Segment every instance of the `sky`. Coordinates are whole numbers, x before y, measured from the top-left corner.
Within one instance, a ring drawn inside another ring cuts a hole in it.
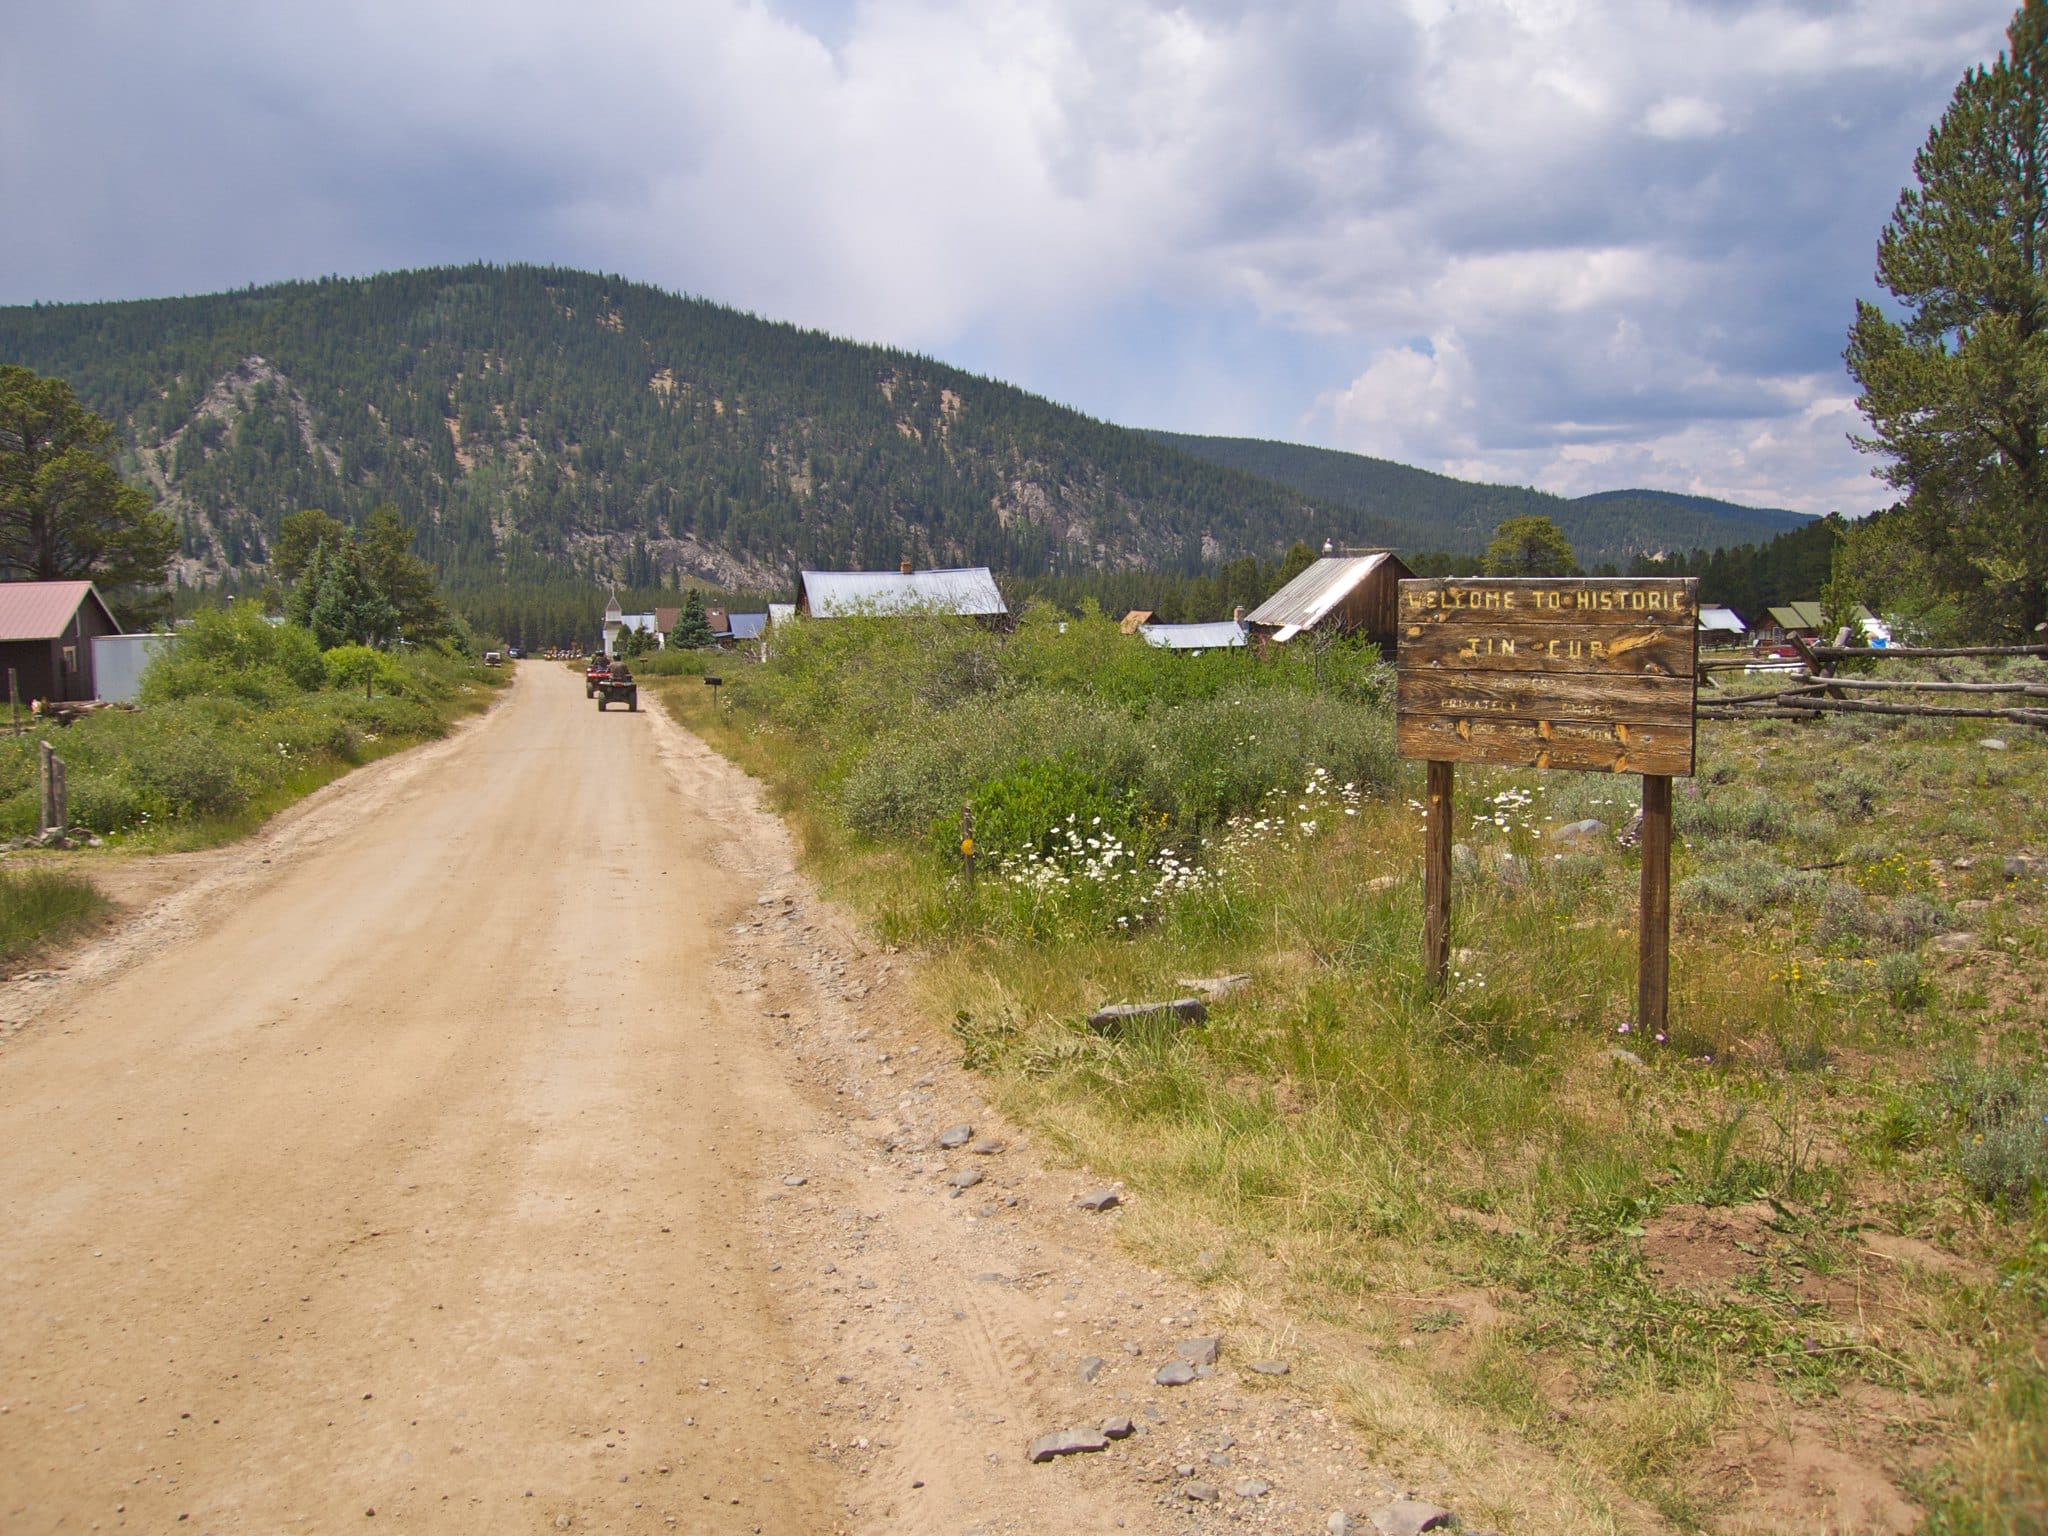
[[[1874,247],[1922,144],[1965,71],[2001,49],[2011,0],[705,0],[64,0],[13,15],[0,65],[0,303],[148,297],[477,260],[594,268],[848,337],[917,350],[1126,425],[1305,442],[1567,495],[1637,486],[1855,516],[1888,500],[1848,437],[1861,423],[1840,355],[1858,297],[1875,298]]]

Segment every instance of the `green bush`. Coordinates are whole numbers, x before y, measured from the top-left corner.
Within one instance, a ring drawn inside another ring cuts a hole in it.
[[[276,703],[294,693],[318,689],[328,681],[326,665],[313,635],[294,626],[270,623],[255,602],[239,602],[226,609],[203,610],[180,630],[178,641],[162,650],[145,671],[141,686],[142,702],[151,704],[202,696],[235,697],[258,703]]]
[[[2020,1205],[2048,1186],[2048,1080],[2013,1066],[1957,1060],[1938,1069],[1930,1086],[1932,1097],[1957,1136],[1956,1153],[1959,1171],[1966,1185],[1981,1198],[1994,1203]]]

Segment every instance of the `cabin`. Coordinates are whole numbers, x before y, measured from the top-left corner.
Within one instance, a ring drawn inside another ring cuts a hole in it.
[[[1360,555],[1326,556],[1317,560],[1252,611],[1245,623],[1254,644],[1284,644],[1305,633],[1357,635],[1373,640],[1389,655],[1394,651],[1398,633],[1398,583],[1414,573],[1389,550]]]
[[[1794,637],[1814,643],[1829,643],[1835,637],[1825,629],[1826,617],[1820,601],[1805,600],[1790,604],[1770,607],[1766,621],[1758,625],[1756,637],[1758,645],[1773,646],[1786,644]],[[1874,648],[1881,648],[1891,644],[1890,628],[1860,603],[1854,610],[1854,618],[1864,642]]]
[[[1716,605],[1704,605],[1699,609],[1698,624],[1701,645],[1741,646],[1747,643],[1748,625],[1733,609]]]
[[[1138,634],[1146,626],[1152,623],[1155,616],[1154,611],[1132,609],[1120,621],[1120,632],[1127,636]]]
[[[0,582],[0,685],[11,671],[16,695],[24,703],[39,700],[51,703],[83,703],[96,698],[93,641],[99,637],[123,633],[120,625],[90,580]]]
[[[804,571],[800,575],[796,613],[806,617],[891,616],[926,613],[973,618],[992,623],[1007,620],[1009,610],[988,567],[915,571],[906,559],[896,572],[834,572]]]

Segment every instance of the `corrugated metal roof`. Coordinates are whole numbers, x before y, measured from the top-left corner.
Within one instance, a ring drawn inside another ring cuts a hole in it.
[[[1139,632],[1150,645],[1177,651],[1201,650],[1244,646],[1247,642],[1243,629],[1234,621],[1181,624],[1147,624],[1140,627]]]
[[[962,616],[999,616],[1009,612],[988,567],[951,570],[860,572],[802,572],[801,583],[813,618],[870,614],[884,615],[923,611]]]
[[[1313,627],[1391,556],[1384,551],[1368,555],[1320,558],[1262,603],[1247,618],[1247,624],[1304,629]]]
[[[758,639],[767,626],[769,616],[765,613],[734,613],[729,616],[730,632],[735,641]]]
[[[1702,630],[1735,633],[1746,633],[1747,625],[1735,611],[1724,606],[1708,605],[1700,608],[1698,623]]]
[[[797,611],[794,603],[770,603],[768,611],[768,620],[771,625],[795,617]]]
[[[67,627],[78,607],[89,597],[104,610],[106,606],[89,580],[69,581],[28,581],[0,582],[0,642],[51,640],[59,637]]]

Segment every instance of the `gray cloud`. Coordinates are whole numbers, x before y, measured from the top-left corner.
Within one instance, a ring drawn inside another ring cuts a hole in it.
[[[0,197],[15,216],[0,252],[0,301],[135,296],[482,257],[593,265],[846,334],[923,348],[1122,421],[1313,440],[1572,492],[1638,482],[1812,508],[1866,509],[1881,493],[1843,439],[1855,420],[1838,358],[1853,299],[1870,291],[1873,244],[1918,146],[1964,68],[2001,45],[2006,0],[1403,0],[1402,4],[998,0],[963,8],[928,0],[653,0],[574,12],[528,0],[305,7],[77,0],[18,18],[0,60]]]

